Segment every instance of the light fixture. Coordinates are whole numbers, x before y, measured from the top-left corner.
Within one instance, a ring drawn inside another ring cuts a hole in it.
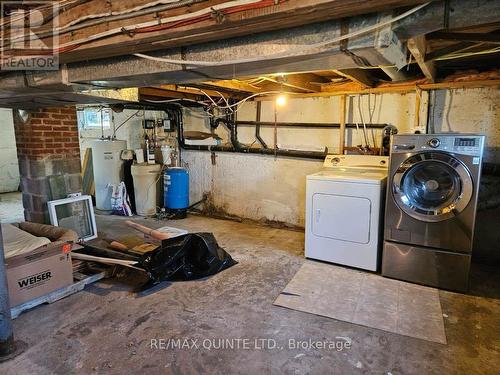
[[[284,94],[280,94],[276,99],[276,104],[278,107],[282,107],[286,105],[287,99],[285,95]]]

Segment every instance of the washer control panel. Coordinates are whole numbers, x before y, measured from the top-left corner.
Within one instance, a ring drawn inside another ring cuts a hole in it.
[[[430,150],[436,150],[449,152],[466,155],[477,156],[481,156],[483,151],[484,143],[484,136],[480,135],[458,134],[420,134],[416,135],[410,134],[406,135],[402,134],[393,136],[392,149],[392,153],[404,153]]]
[[[439,138],[433,138],[428,141],[428,145],[433,148],[437,148],[441,144],[441,140],[440,142]]]

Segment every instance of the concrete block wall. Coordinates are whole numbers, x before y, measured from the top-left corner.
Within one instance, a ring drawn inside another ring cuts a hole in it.
[[[47,201],[63,198],[68,194],[81,191],[80,162],[80,153],[76,113],[75,108],[48,108],[33,112],[27,122],[23,123],[15,113],[14,118],[14,123],[21,181],[21,190],[23,194],[23,202],[25,217],[27,221],[46,223],[50,222],[47,209]]]
[[[11,192],[17,191],[20,183],[18,162],[17,155],[13,119],[13,114],[12,109],[0,108],[0,193]]]

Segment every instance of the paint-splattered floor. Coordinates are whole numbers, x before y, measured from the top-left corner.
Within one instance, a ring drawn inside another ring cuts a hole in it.
[[[121,279],[101,282],[58,302],[40,307],[23,314],[14,321],[15,337],[28,343],[29,349],[14,360],[0,365],[0,374],[114,374],[219,373],[266,374],[275,373],[354,374],[358,373],[381,374],[491,374],[500,364],[498,340],[500,325],[499,283],[496,269],[491,266],[473,266],[471,295],[440,291],[448,345],[442,345],[274,306],[273,302],[303,262],[303,233],[242,223],[191,216],[187,219],[168,223],[142,219],[136,220],[152,227],[173,225],[193,231],[213,231],[219,242],[240,264],[206,280],[173,283],[149,295],[138,297],[130,292],[134,282]],[[98,216],[98,225],[102,235],[115,238],[131,234],[118,217]],[[321,349],[308,347],[309,340],[316,341],[338,342],[337,337],[350,338],[353,346]],[[180,348],[168,348],[173,342],[184,345]],[[219,348],[231,344],[234,348]],[[299,349],[297,341],[304,341]]]

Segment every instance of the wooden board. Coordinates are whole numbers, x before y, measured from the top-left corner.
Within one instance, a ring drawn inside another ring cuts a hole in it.
[[[243,6],[235,2],[232,10],[224,12],[215,12],[213,6],[230,3],[230,0],[210,0],[164,11],[136,14],[131,13],[128,18],[93,24],[59,36],[59,45],[68,44],[59,56],[60,62],[64,63],[116,56],[206,42],[274,30],[298,26],[306,24],[370,13],[423,3],[425,0],[347,0],[343,1],[331,0],[302,0],[262,1]],[[123,2],[106,2],[94,0],[62,13],[60,17],[61,25],[69,25],[73,21],[89,14],[109,14],[110,10],[123,11],[145,3],[145,1],[136,0],[125,2],[117,9],[112,9]],[[170,17],[182,17],[183,22],[167,22],[167,28],[158,30],[154,27],[127,32],[127,26],[131,29],[136,25],[143,25],[148,22],[157,25],[160,19],[174,19]],[[198,14],[197,12],[210,15],[195,20],[185,19],[184,15]],[[51,24],[41,26],[50,31]],[[107,36],[97,39],[97,34]]]
[[[88,147],[85,151],[84,158],[82,164],[82,170],[81,174],[82,178],[82,190],[83,194],[88,195],[95,195],[95,187],[93,171],[92,149]]]

